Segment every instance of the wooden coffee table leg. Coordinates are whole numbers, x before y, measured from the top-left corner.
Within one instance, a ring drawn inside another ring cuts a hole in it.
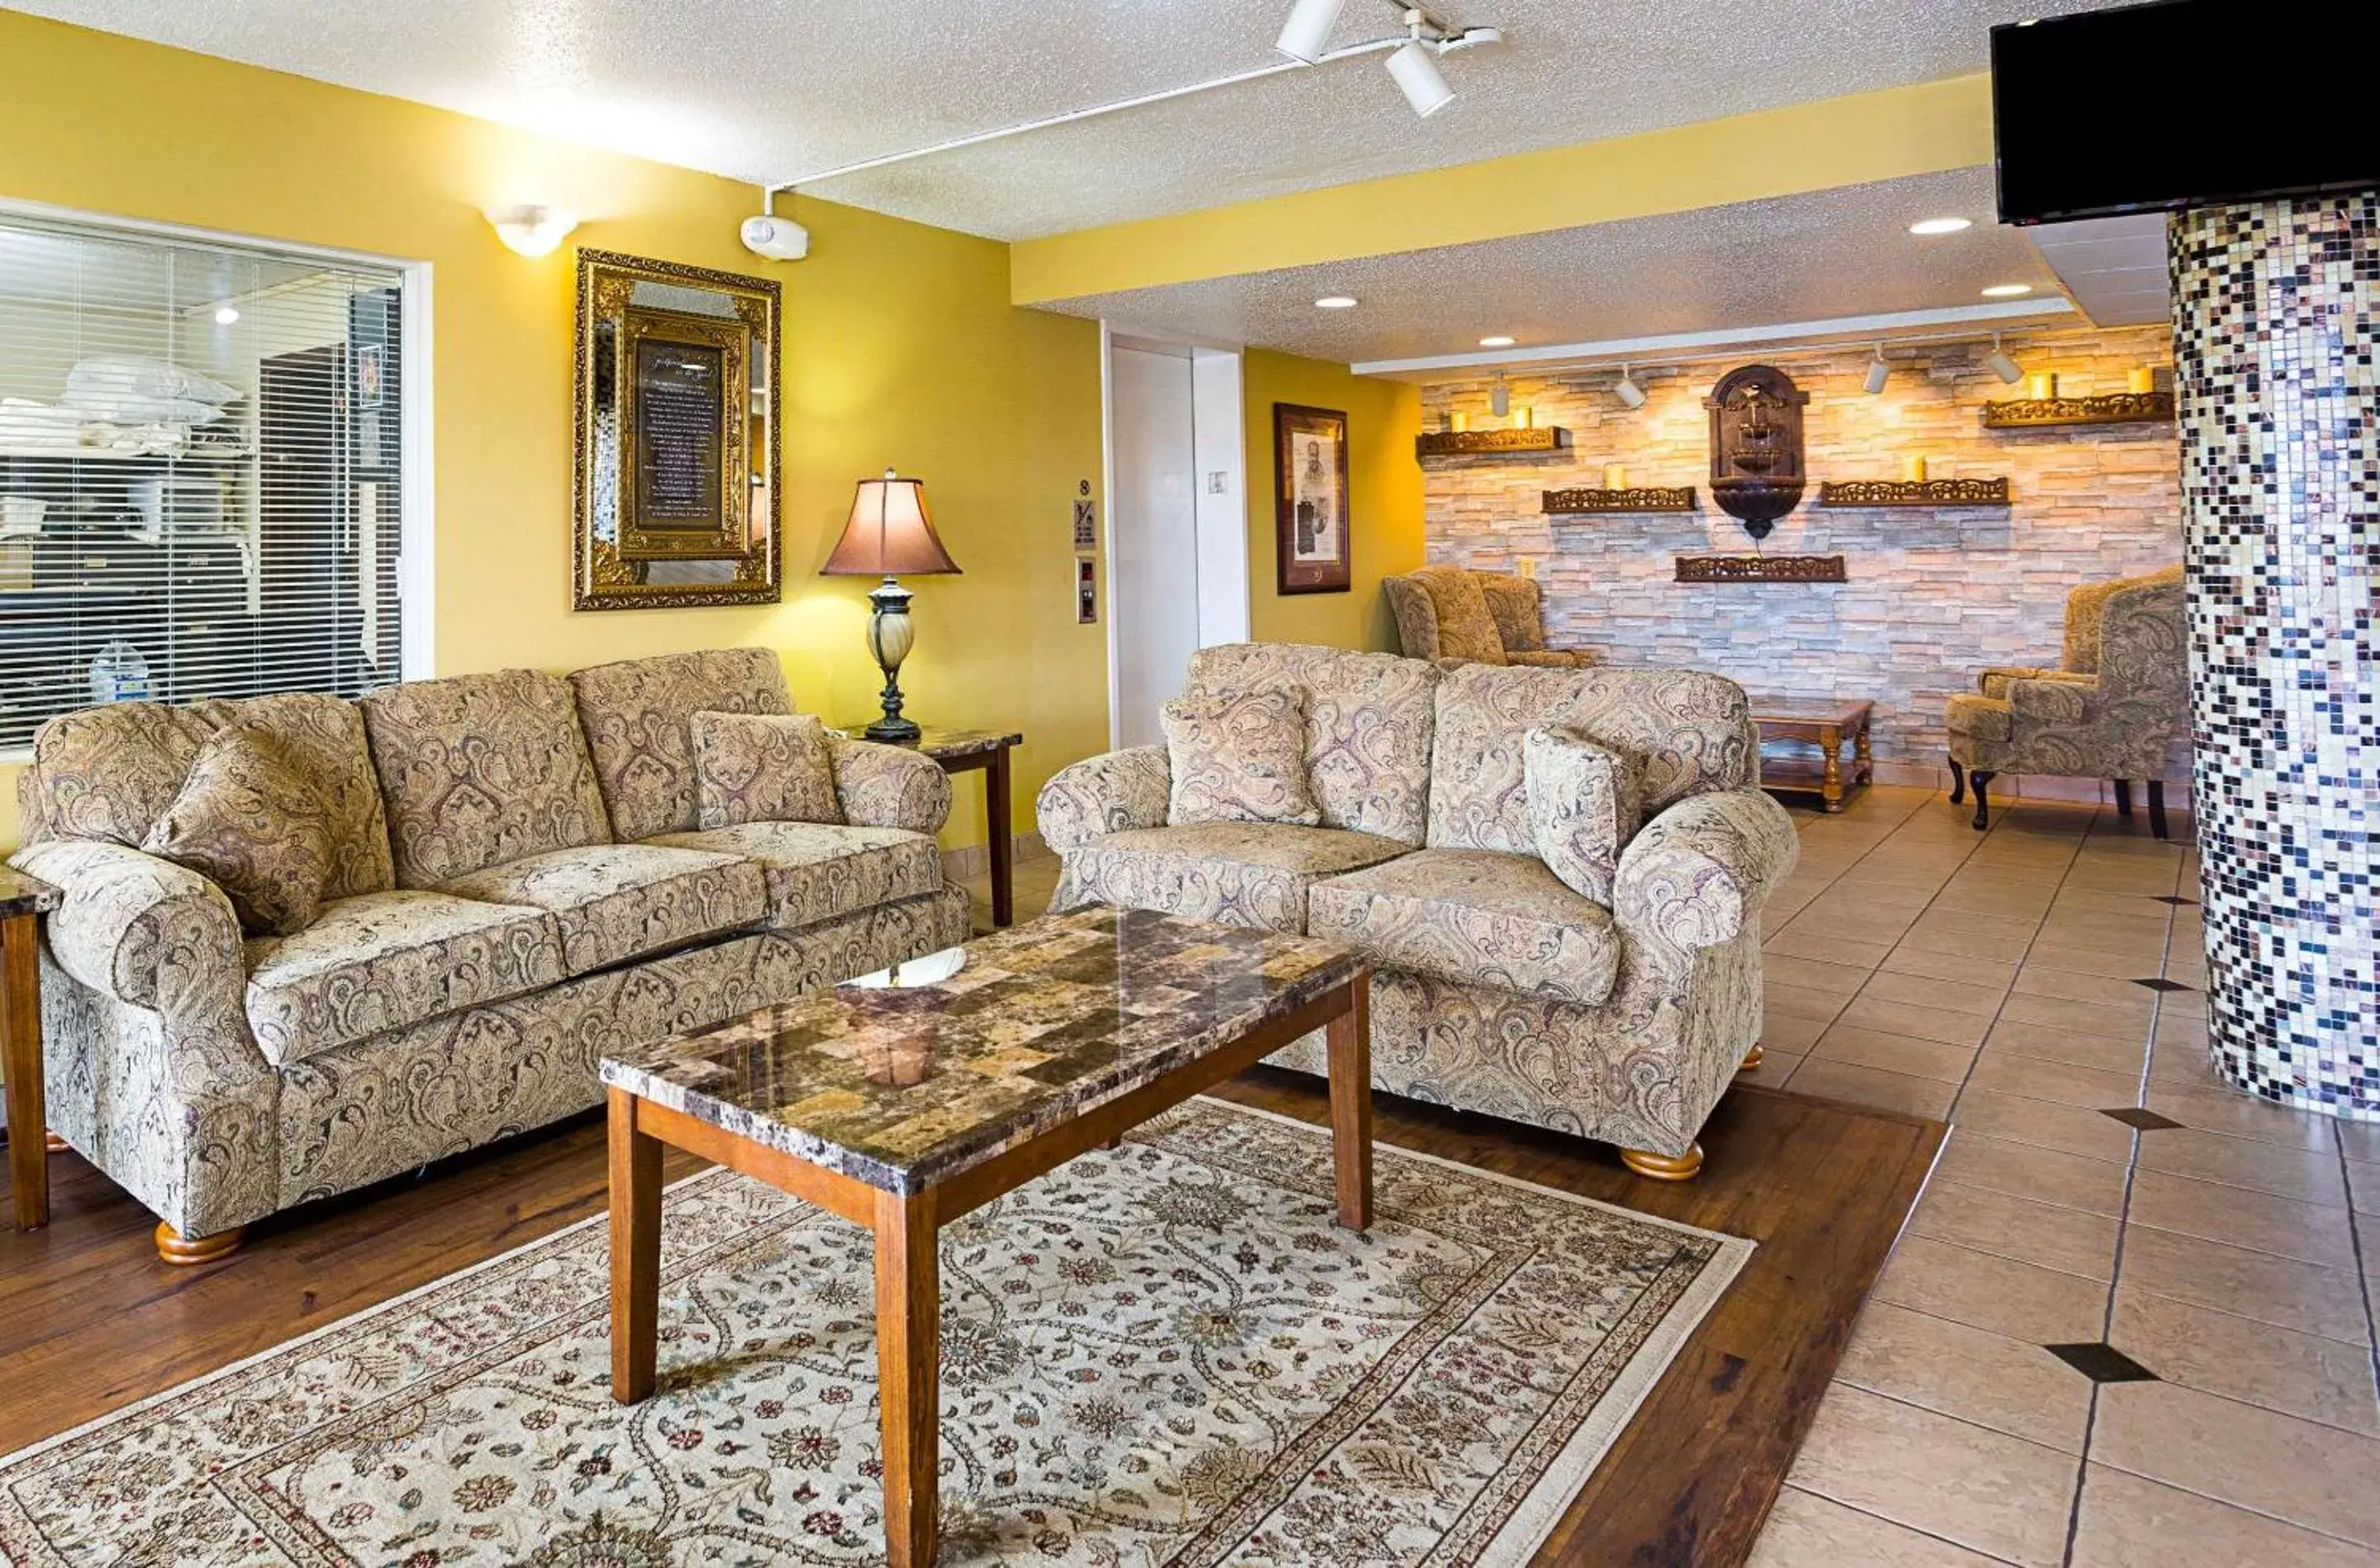
[[[1838,726],[1828,725],[1819,727],[1818,733],[1824,756],[1821,791],[1823,810],[1829,813],[1839,813],[1844,809],[1842,775],[1840,762],[1841,732]]]
[[[1369,975],[1359,976],[1349,985],[1349,1010],[1332,1018],[1327,1027],[1329,1088],[1333,1132],[1333,1150],[1338,1221],[1342,1227],[1362,1232],[1369,1226],[1372,1202],[1372,1113],[1368,1015]]]
[[[937,1547],[939,1299],[936,1200],[933,1189],[913,1195],[877,1193],[874,1220],[876,1312],[879,1355],[884,1520],[890,1568],[923,1568],[934,1561]]]
[[[46,1119],[39,992],[38,917],[29,914],[7,918],[0,926],[0,1072],[5,1072],[9,1147],[17,1224],[27,1231],[46,1225],[49,1218]]]
[[[620,1088],[608,1088],[612,1289],[612,1394],[616,1403],[636,1404],[651,1394],[656,1372],[662,1145],[636,1127],[637,1098]]]
[[[1863,786],[1873,784],[1873,761],[1868,717],[1863,715],[1855,733],[1854,744],[1855,781]]]

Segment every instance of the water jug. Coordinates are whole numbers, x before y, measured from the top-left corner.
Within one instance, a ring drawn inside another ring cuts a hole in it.
[[[109,640],[91,664],[89,677],[91,699],[97,704],[147,699],[151,697],[150,672],[146,660],[129,641],[120,638]]]

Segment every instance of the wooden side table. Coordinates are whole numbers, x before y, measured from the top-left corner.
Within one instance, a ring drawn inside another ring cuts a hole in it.
[[[950,775],[978,770],[984,772],[993,920],[994,926],[1005,928],[1014,922],[1013,831],[1010,823],[1011,796],[1010,751],[1025,739],[1020,732],[946,728],[925,726],[919,738],[906,746],[935,760]],[[846,732],[858,738],[865,725],[853,725]]]
[[[1826,812],[1842,812],[1848,794],[1841,758],[1842,744],[1848,738],[1854,746],[1851,785],[1866,786],[1873,782],[1873,764],[1869,731],[1871,701],[1854,699],[1814,699],[1752,696],[1752,714],[1763,746],[1761,785],[1775,793],[1816,793]],[[1767,747],[1774,742],[1816,747],[1817,757],[1787,754],[1771,761]]]
[[[49,1217],[46,1124],[38,958],[42,916],[57,906],[62,894],[54,885],[0,864],[0,1072],[5,1072],[7,1128],[17,1223],[24,1231],[44,1226]]]

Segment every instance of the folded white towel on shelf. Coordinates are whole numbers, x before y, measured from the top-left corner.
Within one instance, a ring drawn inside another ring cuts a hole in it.
[[[215,404],[194,399],[154,397],[128,393],[77,392],[70,389],[66,397],[69,407],[88,421],[121,424],[161,423],[202,424],[220,419],[225,411]]]
[[[103,402],[130,399],[158,402],[185,400],[220,406],[241,395],[238,389],[175,364],[144,357],[104,355],[83,359],[68,371],[65,401],[68,406],[90,408]]]
[[[19,398],[0,398],[0,446],[74,449],[81,444],[81,427],[86,417],[78,410],[61,408]]]
[[[176,455],[188,451],[191,445],[191,429],[186,424],[152,422],[131,426],[96,422],[84,426],[81,432],[85,446],[152,455]]]

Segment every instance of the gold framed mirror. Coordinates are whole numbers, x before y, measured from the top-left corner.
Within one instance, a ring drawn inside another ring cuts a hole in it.
[[[776,602],[782,592],[778,492],[781,286],[771,280],[591,249],[580,249],[577,283],[573,585],[577,610],[683,607]]]

